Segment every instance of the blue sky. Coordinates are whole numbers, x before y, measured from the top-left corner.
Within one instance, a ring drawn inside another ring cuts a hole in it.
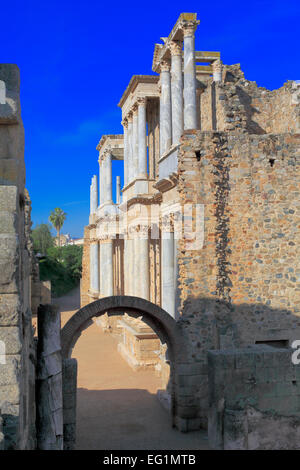
[[[17,63],[21,71],[21,102],[25,133],[26,184],[32,200],[32,217],[34,224],[47,222],[50,211],[56,207],[61,207],[68,215],[62,231],[76,237],[82,236],[84,225],[88,224],[90,179],[98,170],[96,146],[102,134],[122,133],[121,112],[117,105],[122,94],[133,74],[150,74],[154,44],[160,37],[168,35],[181,11],[196,12],[201,22],[197,32],[196,45],[197,50],[219,50],[224,64],[241,63],[246,78],[270,89],[279,88],[287,79],[300,79],[299,50],[299,32],[300,4],[299,0],[263,1],[251,0],[251,2],[214,0],[210,2],[188,1],[156,2],[126,1],[103,2],[91,0],[79,1],[53,0],[49,2],[19,0],[1,3],[1,37],[0,62]],[[113,164],[113,179],[123,171],[118,161]]]

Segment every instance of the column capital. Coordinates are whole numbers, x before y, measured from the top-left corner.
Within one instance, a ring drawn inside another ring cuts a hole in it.
[[[127,129],[128,127],[128,120],[126,116],[121,122],[121,125],[125,128]]]
[[[180,29],[183,31],[184,37],[189,37],[194,36],[197,26],[200,22],[198,21],[193,21],[189,22],[183,22]]]
[[[131,109],[134,115],[135,114],[136,114],[138,110],[138,103],[136,102],[132,105]]]
[[[218,59],[212,62],[213,73],[214,72],[222,72],[222,61],[219,59]]]
[[[147,98],[145,97],[139,97],[137,100],[137,105],[140,106],[140,105],[142,106],[146,106],[147,100]]]
[[[171,53],[171,56],[175,56],[182,55],[182,51],[183,43],[182,41],[171,41],[169,45],[169,49]]]
[[[170,61],[164,60],[162,60],[159,65],[159,71],[160,73],[165,72],[170,72],[170,70],[171,66]]]
[[[128,125],[130,123],[132,123],[133,117],[133,115],[132,110],[130,110],[127,115],[126,117]]]

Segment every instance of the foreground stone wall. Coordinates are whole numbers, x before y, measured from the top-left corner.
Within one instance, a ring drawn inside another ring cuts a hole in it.
[[[0,64],[0,80],[2,84],[2,97],[0,103],[0,340],[4,343],[6,352],[5,359],[5,364],[0,363],[0,407],[2,414],[5,449],[29,449],[35,447],[35,372],[34,368],[35,352],[32,332],[30,302],[30,279],[31,265],[28,232],[30,228],[26,214],[25,174],[24,159],[24,132],[21,117],[19,95],[19,71],[17,66],[9,64]]]
[[[239,347],[261,341],[281,341],[287,345],[294,339],[300,338],[299,297],[300,293],[299,282],[299,230],[300,225],[299,186],[299,150],[300,136],[287,134],[271,135],[251,135],[240,133],[231,133],[187,131],[182,139],[179,166],[179,190],[183,205],[190,203],[199,205],[203,211],[202,227],[204,238],[203,247],[191,250],[185,240],[180,240],[179,263],[181,302],[181,323],[189,344],[191,360],[198,362],[200,372],[196,386],[202,417],[207,406],[207,373],[206,350],[211,349]]]
[[[208,352],[209,402],[209,416],[208,427],[210,447],[217,449],[246,449],[250,450],[267,449],[299,449],[300,399],[300,367],[292,364],[291,358],[293,350],[279,349],[261,345],[242,349],[232,349]]]

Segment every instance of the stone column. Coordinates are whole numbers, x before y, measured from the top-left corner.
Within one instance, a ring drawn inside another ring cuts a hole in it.
[[[160,105],[160,156],[162,156],[168,149],[171,145],[172,139],[172,123],[171,100],[171,89],[170,68],[170,64],[166,61],[162,61],[160,65],[160,84],[161,88]]]
[[[220,59],[216,59],[212,64],[213,72],[213,78],[214,82],[221,82],[222,80],[222,63]]]
[[[195,27],[192,23],[192,25],[186,25],[183,27],[184,37],[184,129],[197,129],[197,120],[196,97],[196,78],[195,55],[195,40],[194,36],[195,32]]]
[[[175,316],[175,296],[174,281],[175,277],[174,272],[174,232],[162,232],[162,255],[161,270],[162,284],[162,308],[165,310],[173,317]]]
[[[90,245],[90,290],[97,293],[99,292],[99,247],[98,242],[92,242]],[[102,265],[102,260],[101,263]]]
[[[109,149],[106,153],[104,163],[105,161],[105,184],[106,188],[105,193],[105,201],[103,202],[108,202],[112,203],[113,202],[112,197],[112,155]]]
[[[138,144],[138,108],[136,104],[135,104],[132,109],[133,113],[133,131],[132,136],[133,134],[132,141],[132,154],[133,174],[133,179],[137,177],[138,176],[139,166]]]
[[[147,172],[147,150],[146,127],[146,98],[139,98],[138,101],[138,173],[139,177],[146,178],[148,177]]]
[[[133,267],[132,272],[133,270],[132,281],[132,287],[133,295],[139,297],[140,295],[140,261],[141,263],[140,254],[140,242],[139,235],[135,230],[134,234],[133,243]]]
[[[128,153],[128,158],[127,175],[128,179],[127,184],[131,182],[133,178],[133,121],[132,112],[130,112],[127,117],[128,126],[127,133]]]
[[[178,144],[181,136],[183,132],[183,86],[182,63],[182,41],[173,41],[170,43],[171,59],[171,86],[172,108],[172,144]]]
[[[121,200],[121,191],[120,180],[120,176],[117,176],[116,179],[116,203],[119,204],[120,204]]]
[[[108,296],[113,296],[113,240],[104,240],[100,245],[101,274],[101,278],[100,289],[101,296],[107,297]]]
[[[36,405],[37,450],[63,450],[63,400],[62,377],[61,332],[61,327],[60,314],[56,306],[52,305],[40,305],[37,312],[38,322],[37,364],[36,397]]]
[[[139,263],[140,267],[139,272],[139,297],[149,300],[150,290],[150,277],[149,254],[148,231],[148,227],[145,227],[139,232],[140,236],[138,241],[139,243]]]
[[[123,159],[124,165],[124,185],[125,187],[128,183],[128,123],[127,119],[124,119],[122,122],[123,127],[124,131],[124,135],[123,139],[124,145],[124,155]]]
[[[103,195],[104,197],[104,191],[103,174],[103,159],[102,161],[99,157],[99,183],[100,201],[100,206],[103,204],[104,200]]]
[[[96,212],[98,205],[98,198],[97,177],[95,174],[92,179],[92,182],[90,188],[90,214],[92,214]]]

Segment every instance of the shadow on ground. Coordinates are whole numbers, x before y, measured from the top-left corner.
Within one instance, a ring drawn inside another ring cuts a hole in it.
[[[151,394],[148,390],[136,389],[96,390],[89,390],[80,387],[77,392],[77,449],[119,450],[184,450],[209,449],[205,431],[198,431],[185,434],[181,433],[171,425],[171,418],[161,406],[155,394]]]

